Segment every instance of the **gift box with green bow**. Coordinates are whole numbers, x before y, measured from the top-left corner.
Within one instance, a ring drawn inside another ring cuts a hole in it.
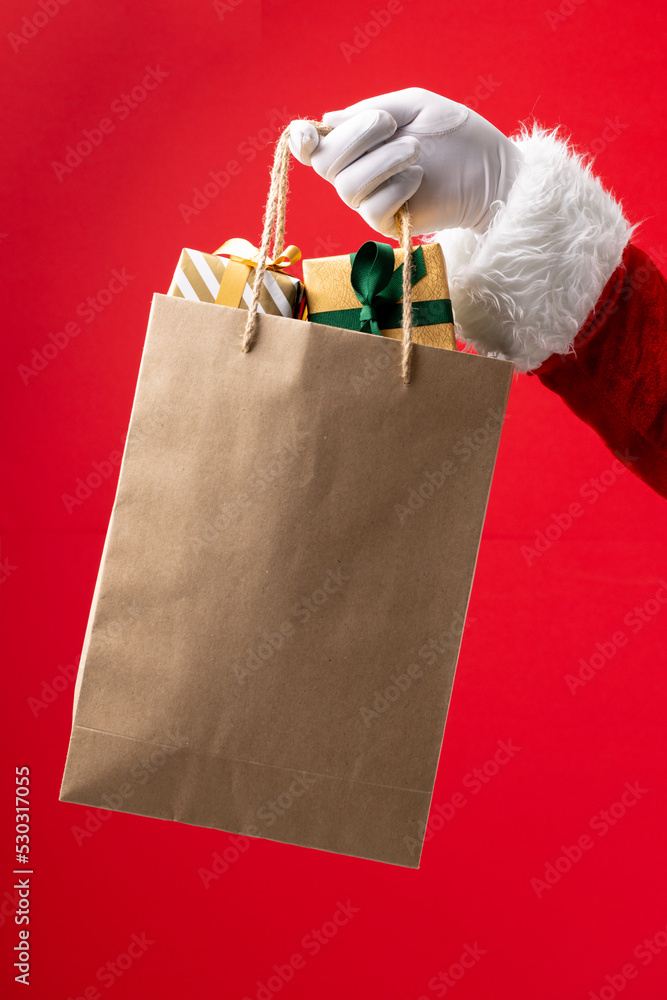
[[[307,304],[307,317],[309,321],[398,339],[402,339],[402,281],[403,251],[382,243],[368,240],[355,254],[303,260],[303,270]],[[413,297],[413,338],[415,343],[456,350],[452,311],[444,259],[440,245],[436,243],[414,247],[412,273]]]

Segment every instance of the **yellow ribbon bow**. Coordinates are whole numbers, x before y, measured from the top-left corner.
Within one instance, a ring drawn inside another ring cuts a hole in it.
[[[257,266],[260,250],[247,240],[240,238],[234,238],[227,241],[215,251],[216,255],[229,257],[229,263],[226,267],[216,299],[216,304],[239,307],[251,270]],[[301,258],[301,252],[298,247],[291,245],[273,260],[267,261],[267,269],[284,274],[284,269]]]
[[[217,255],[222,255],[253,268],[257,266],[260,250],[249,241],[241,238],[234,238],[227,241],[213,253]],[[268,258],[266,267],[271,270],[280,271],[297,261],[301,258],[301,251],[294,245],[290,245],[283,252],[274,259]]]

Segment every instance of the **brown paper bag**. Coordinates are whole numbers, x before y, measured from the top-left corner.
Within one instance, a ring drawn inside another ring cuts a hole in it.
[[[417,868],[512,369],[511,363],[415,345],[412,384],[406,387],[397,375],[401,344],[395,340],[267,315],[260,316],[256,344],[248,355],[238,344],[247,313],[226,307],[155,295],[122,467],[81,660],[73,728],[60,799],[199,825]]]
[[[252,303],[248,310],[162,295],[154,297],[120,475],[77,676],[73,725],[60,800],[209,827],[411,867],[418,867],[487,500],[513,369],[508,362],[412,343],[409,271],[405,271],[403,341],[271,315],[255,316],[271,228],[278,217],[274,251],[283,245],[287,132],[278,146]],[[411,254],[407,210],[399,213],[405,255]]]

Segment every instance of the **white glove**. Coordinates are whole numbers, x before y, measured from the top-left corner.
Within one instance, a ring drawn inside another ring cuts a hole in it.
[[[456,228],[472,229],[476,234],[484,233],[500,204],[505,202],[522,163],[522,155],[516,145],[480,115],[465,106],[421,88],[411,88],[362,101],[343,110],[326,113],[322,121],[334,130],[322,138],[311,124],[302,120],[290,123],[290,148],[295,157],[332,183],[345,204],[358,211],[370,226],[386,236],[396,236],[395,213],[408,200],[415,235]]]

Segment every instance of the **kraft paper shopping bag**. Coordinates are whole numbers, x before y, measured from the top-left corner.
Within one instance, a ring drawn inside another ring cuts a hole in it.
[[[73,726],[61,792],[61,800],[182,822],[418,868],[460,643],[513,368],[511,363],[409,342],[409,313],[404,309],[404,341],[277,316],[165,295],[154,296],[121,471],[94,596],[77,680]]]

